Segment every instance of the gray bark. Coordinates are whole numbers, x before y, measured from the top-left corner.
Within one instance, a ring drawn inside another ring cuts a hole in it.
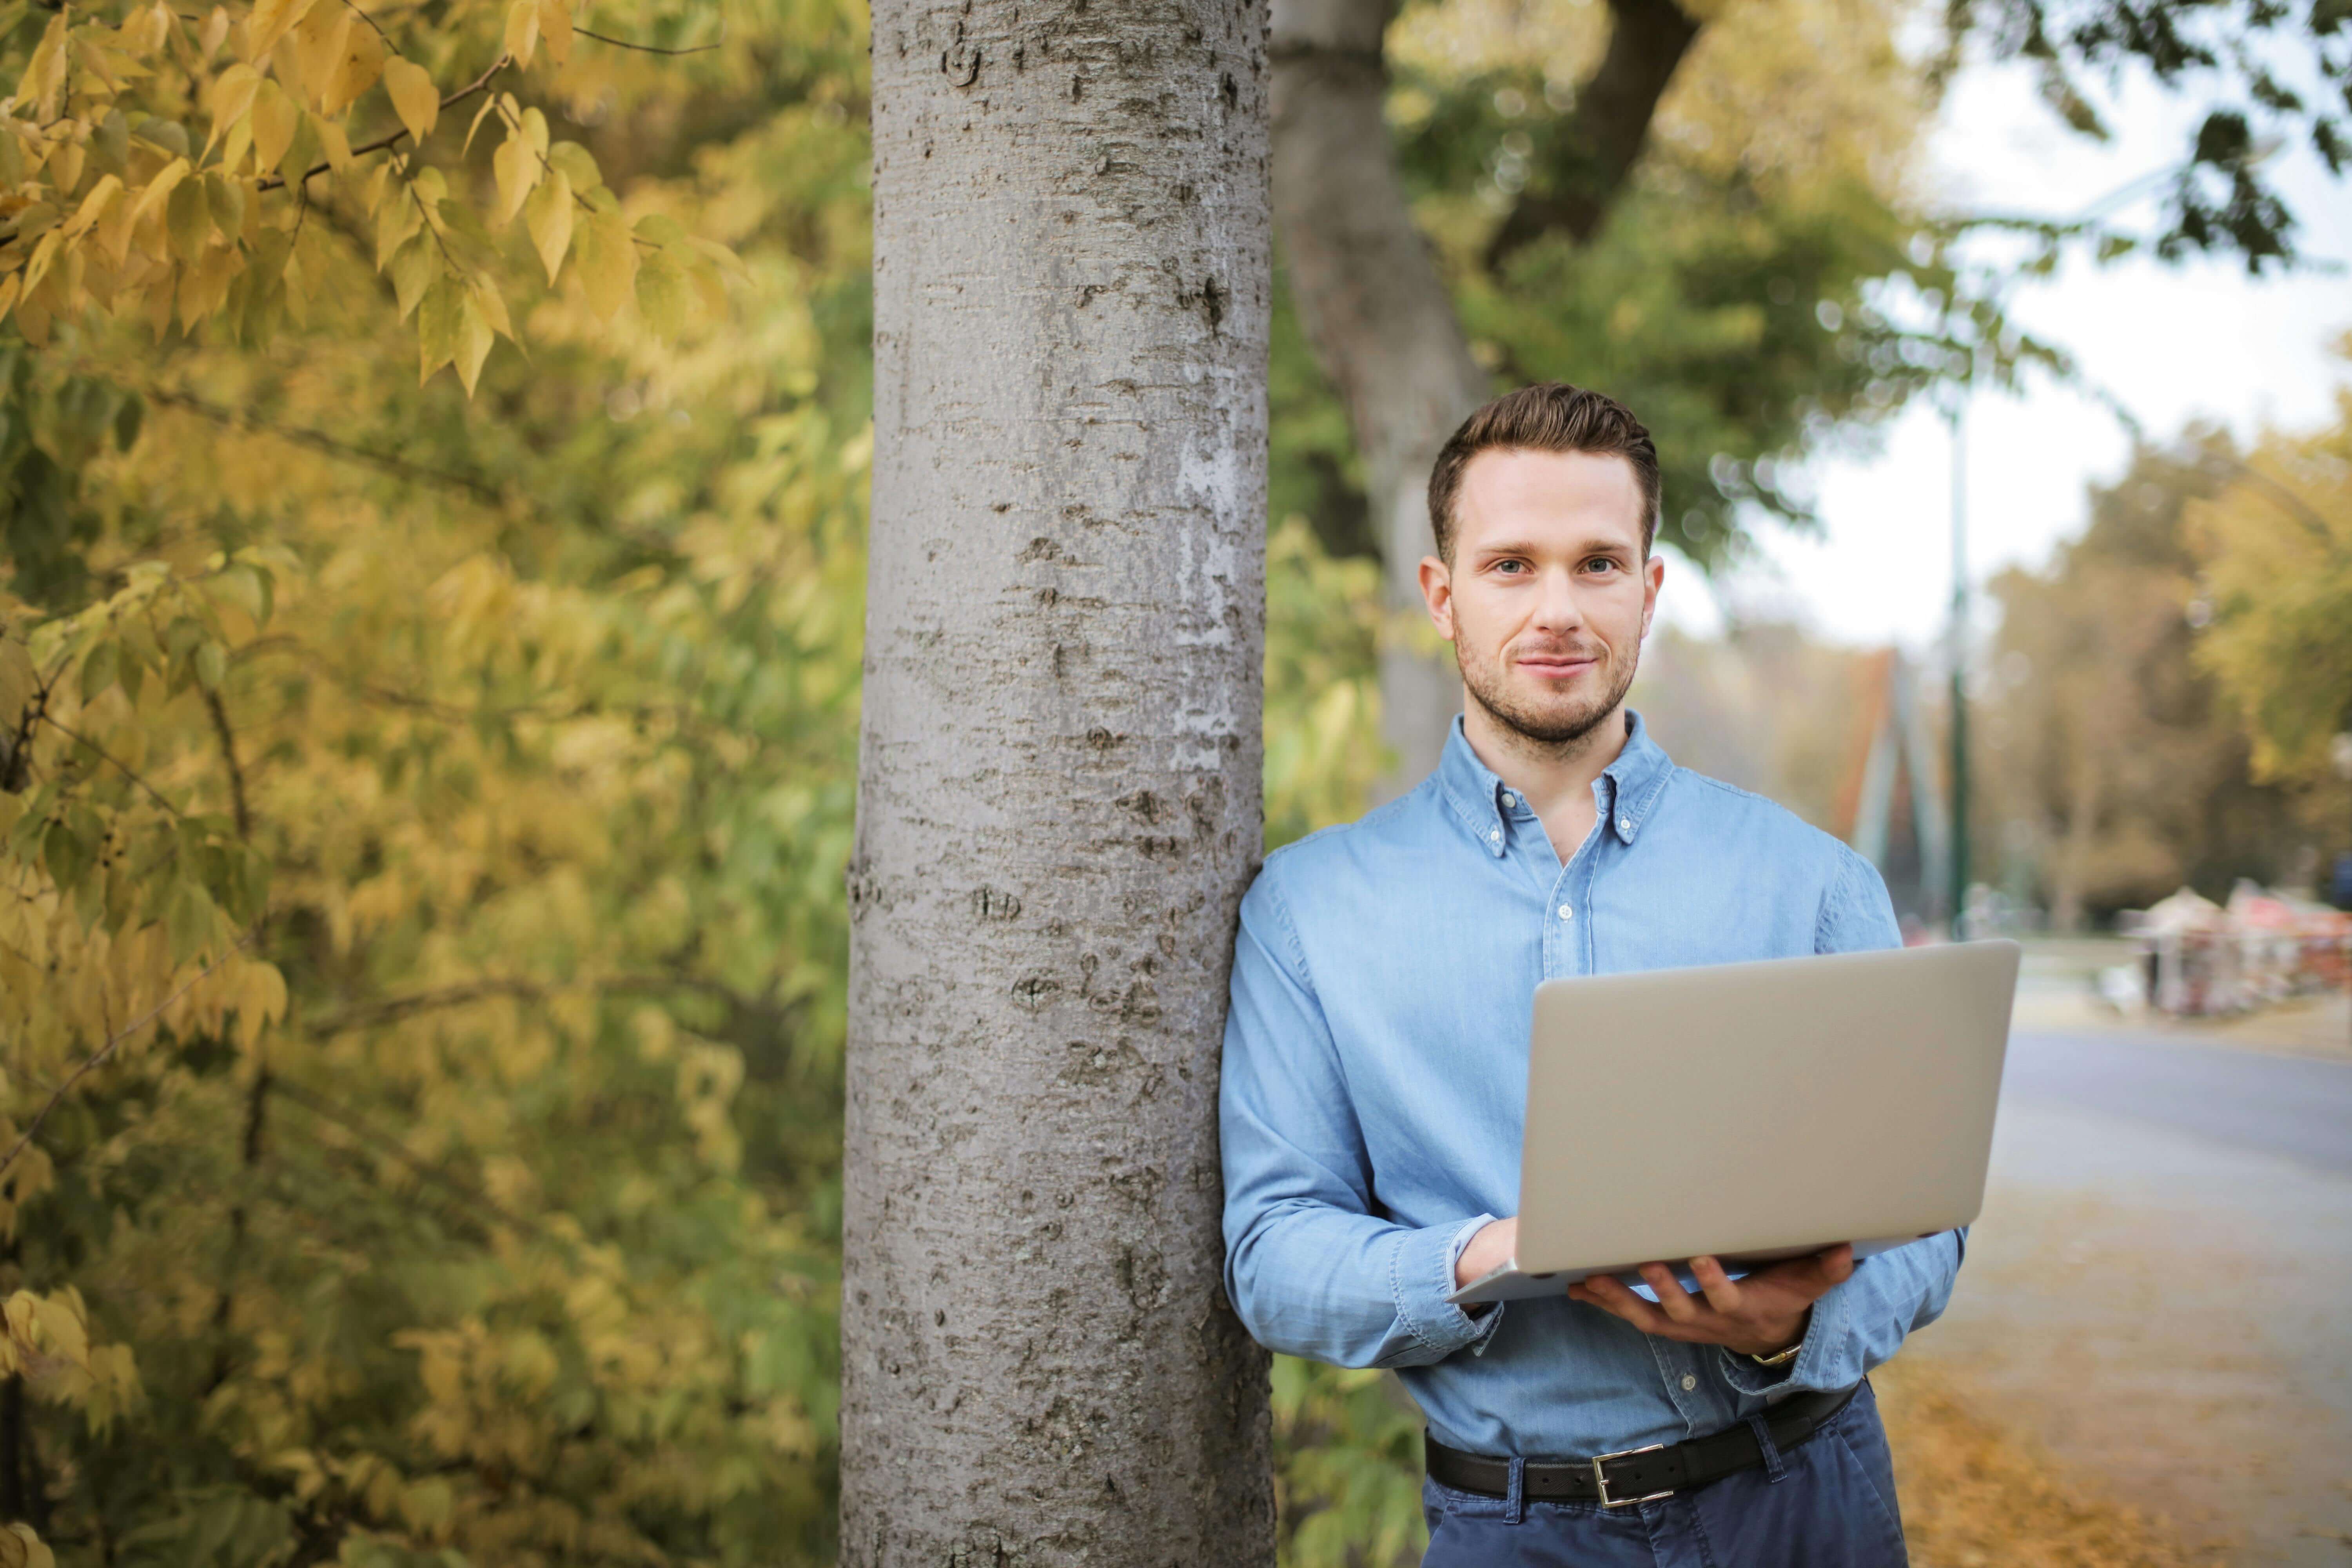
[[[1259,856],[1266,348],[1270,282],[1264,0],[885,0],[874,15],[876,444],[857,838],[849,870],[852,929],[845,1215],[842,1561],[845,1565],[1270,1564],[1273,1558],[1265,1362],[1222,1297],[1215,1089],[1235,908]]]
[[[1426,476],[1447,436],[1496,387],[1471,356],[1446,286],[1412,216],[1382,113],[1387,86],[1381,42],[1395,0],[1275,0],[1273,7],[1275,210],[1292,294],[1310,345],[1347,408],[1363,469],[1391,609],[1408,619],[1422,614],[1416,568],[1432,548],[1425,503]],[[1699,28],[1672,0],[1610,0],[1613,31],[1608,50],[1583,90],[1544,194],[1524,195],[1505,216],[1488,249],[1490,265],[1541,235],[1559,230],[1581,242],[1596,231],[1634,165],[1658,101]],[[1381,657],[1384,738],[1394,758],[1385,794],[1411,786],[1433,767],[1461,694],[1451,657],[1419,655],[1392,637]]]
[[[1446,437],[1491,392],[1491,378],[1475,363],[1427,242],[1413,223],[1391,151],[1383,110],[1387,83],[1381,47],[1392,0],[1274,0],[1274,207],[1292,295],[1310,344],[1347,409],[1361,461],[1391,610],[1408,617],[1422,613],[1416,568],[1432,548],[1425,502],[1427,474]],[[1452,658],[1423,654],[1391,637],[1381,650],[1382,735],[1393,756],[1389,794],[1415,783],[1433,766],[1461,694]]]

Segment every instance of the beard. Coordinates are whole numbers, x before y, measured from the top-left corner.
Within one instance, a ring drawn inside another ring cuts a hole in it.
[[[1547,747],[1568,747],[1582,741],[1620,709],[1631,687],[1638,665],[1639,641],[1624,658],[1602,645],[1578,643],[1555,651],[1583,657],[1598,656],[1599,691],[1580,697],[1556,697],[1545,701],[1513,690],[1507,681],[1507,658],[1490,657],[1468,638],[1457,635],[1455,645],[1457,663],[1467,694],[1505,727],[1529,741]]]

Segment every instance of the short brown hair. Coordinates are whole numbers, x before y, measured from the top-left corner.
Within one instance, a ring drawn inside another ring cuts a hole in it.
[[[1658,458],[1651,435],[1629,409],[1606,395],[1553,381],[1528,385],[1494,399],[1470,415],[1441,450],[1429,480],[1428,505],[1438,555],[1451,563],[1454,529],[1454,510],[1464,469],[1474,456],[1491,448],[1623,457],[1633,467],[1643,501],[1643,548],[1645,558],[1652,546],[1660,513],[1661,484]]]

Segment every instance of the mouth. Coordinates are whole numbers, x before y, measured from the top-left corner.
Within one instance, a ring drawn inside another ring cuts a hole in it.
[[[1542,679],[1556,680],[1572,679],[1598,667],[1601,661],[1597,655],[1579,653],[1540,653],[1521,656],[1514,661],[1519,668]]]

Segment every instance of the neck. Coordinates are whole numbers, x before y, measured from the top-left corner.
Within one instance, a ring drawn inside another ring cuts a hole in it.
[[[1548,820],[1558,806],[1591,808],[1592,783],[1621,755],[1630,733],[1622,701],[1584,734],[1571,741],[1554,742],[1534,739],[1503,722],[1465,689],[1465,736],[1477,758]]]

